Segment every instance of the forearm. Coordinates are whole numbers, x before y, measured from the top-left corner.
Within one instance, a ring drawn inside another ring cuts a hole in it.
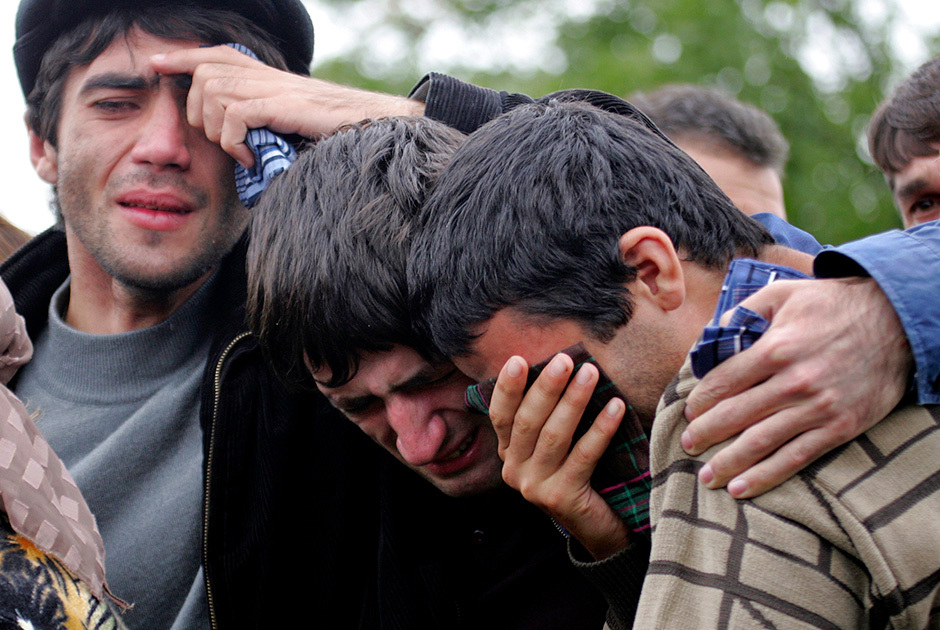
[[[436,73],[428,73],[412,90],[408,97],[425,103],[425,115],[448,125],[464,133],[470,133],[498,115],[502,113],[502,93],[463,82],[449,76]]]
[[[439,73],[428,73],[411,91],[409,98],[426,102],[425,115],[444,123],[464,133],[471,133],[494,118],[520,105],[557,100],[582,102],[607,111],[630,117],[636,117],[637,111],[634,107],[617,97],[602,91],[586,89],[569,89],[551,93],[535,99],[525,94],[494,90],[478,86]],[[648,124],[644,116],[641,120]]]
[[[573,539],[569,539],[568,551],[571,562],[601,593],[608,602],[607,626],[613,630],[626,630],[632,627],[646,570],[649,562],[650,542],[648,532],[631,534],[631,544],[616,554],[601,561],[594,561],[583,547]]]

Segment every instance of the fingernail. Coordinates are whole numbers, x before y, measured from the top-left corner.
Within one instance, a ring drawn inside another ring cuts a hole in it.
[[[694,421],[694,415],[691,409],[687,404],[684,409],[684,415],[687,420],[691,422],[693,419]]]
[[[556,355],[552,360],[548,366],[549,374],[553,376],[560,376],[564,373],[566,368],[563,360],[560,355]]]
[[[727,486],[727,490],[733,497],[738,498],[742,496],[748,489],[748,483],[744,478],[739,478],[731,481]]]
[[[605,413],[609,416],[614,417],[620,414],[622,410],[623,403],[619,398],[615,398],[608,402],[605,408]]]
[[[592,375],[586,365],[580,368],[576,376],[576,382],[582,385],[587,384],[590,380]]]
[[[159,53],[151,56],[151,60],[154,61],[161,61],[165,59],[166,55],[165,53]]]
[[[522,374],[523,366],[521,365],[521,361],[517,358],[514,357],[509,360],[506,370],[509,377],[516,378]]]
[[[705,464],[700,470],[699,474],[699,478],[700,482],[707,486],[713,482],[714,478],[714,474],[710,465],[711,464]]]
[[[689,431],[684,431],[682,434],[680,439],[682,448],[689,454],[694,454],[692,451],[694,444],[691,436]]]

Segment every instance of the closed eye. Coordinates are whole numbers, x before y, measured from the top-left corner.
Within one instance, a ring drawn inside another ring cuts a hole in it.
[[[448,384],[457,377],[462,376],[462,373],[455,367],[451,366],[446,371],[438,375],[433,373],[427,374],[421,374],[395,388],[395,391],[413,391],[442,386]]]
[[[105,114],[114,115],[128,113],[138,110],[138,106],[136,102],[128,100],[108,99],[94,102],[93,107],[97,110]]]
[[[337,405],[337,408],[343,413],[348,416],[360,415],[370,410],[376,403],[378,399],[372,398],[357,400]]]

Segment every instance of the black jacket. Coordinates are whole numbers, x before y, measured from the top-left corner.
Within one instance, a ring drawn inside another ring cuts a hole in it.
[[[403,630],[597,630],[603,625],[606,603],[597,590],[576,569],[568,559],[565,540],[548,517],[507,486],[478,496],[455,498],[444,495],[383,452],[380,544],[377,582],[363,621],[362,629]]]
[[[370,442],[352,423],[344,420],[320,394],[289,392],[268,368],[244,321],[246,241],[244,237],[221,262],[213,300],[229,316],[218,322],[202,385],[200,417],[204,451],[203,555],[212,627],[228,629],[279,627],[380,629],[489,628],[599,628],[605,607],[603,599],[568,563],[564,541],[546,518],[508,489],[495,496],[467,499],[446,498]],[[0,272],[33,339],[47,326],[50,299],[69,274],[64,233],[53,228],[36,237],[0,266]],[[485,89],[432,73],[415,88],[427,102],[427,114],[467,133],[508,109],[534,100],[527,96]],[[622,100],[600,92],[581,90],[546,96],[586,101],[601,107],[621,107]]]
[[[377,450],[352,424],[339,417],[321,395],[288,392],[266,367],[255,340],[246,332],[244,322],[245,279],[244,238],[220,264],[215,300],[231,317],[219,321],[203,380],[200,415],[203,432],[205,484],[204,501],[203,555],[213,628],[257,628],[288,624],[295,627],[358,628],[366,591],[374,580],[377,547]],[[0,274],[10,287],[19,313],[25,318],[32,339],[47,325],[50,297],[69,275],[64,233],[51,229],[36,237],[0,267]]]
[[[599,628],[605,603],[567,561],[564,541],[545,517],[508,488],[485,497],[458,499],[445,497],[369,441],[353,424],[340,417],[319,394],[289,392],[265,365],[258,345],[244,326],[244,238],[221,263],[213,299],[231,316],[219,322],[203,379],[200,414],[204,448],[204,505],[203,556],[213,629],[285,627],[432,630],[439,628]],[[49,301],[68,273],[64,234],[52,228],[31,241],[0,268],[33,338],[46,326]]]

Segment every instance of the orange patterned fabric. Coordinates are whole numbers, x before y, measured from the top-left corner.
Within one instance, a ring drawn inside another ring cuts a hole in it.
[[[0,499],[13,531],[29,540],[39,549],[58,559],[76,576],[82,580],[96,597],[102,598],[106,589],[104,562],[104,546],[93,515],[68,471],[46,442],[20,400],[4,386],[0,384]],[[32,353],[32,346],[26,334],[23,321],[14,310],[12,297],[4,284],[0,283],[0,381],[6,384],[19,367],[28,361]]]
[[[6,516],[0,512],[0,623],[0,628],[31,628],[51,630],[123,630],[125,626],[109,603],[94,596],[84,582],[78,579],[57,559],[38,548],[27,538],[13,531]]]

